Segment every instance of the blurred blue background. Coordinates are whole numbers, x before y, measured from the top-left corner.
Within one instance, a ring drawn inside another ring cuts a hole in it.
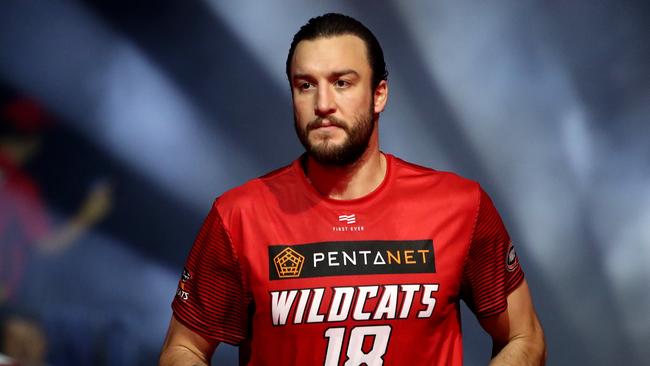
[[[36,315],[47,332],[50,365],[154,365],[171,315],[170,305],[185,257],[213,198],[230,188],[287,163],[303,151],[294,134],[290,94],[283,67],[292,36],[309,18],[332,10],[356,17],[373,30],[383,46],[389,70],[390,101],[380,120],[381,149],[413,162],[458,173],[481,182],[496,204],[516,244],[549,342],[549,365],[650,365],[650,29],[650,4],[646,1],[355,1],[145,1],[5,0],[0,7],[0,82],[12,91],[34,98],[55,120],[43,131],[39,153],[22,168],[38,188],[52,232],[67,226],[99,190],[104,202],[96,221],[61,250],[43,250],[26,245],[15,294],[4,302]],[[463,307],[466,365],[487,364],[491,344],[471,314]],[[222,345],[213,359],[223,365],[237,365],[236,348]]]

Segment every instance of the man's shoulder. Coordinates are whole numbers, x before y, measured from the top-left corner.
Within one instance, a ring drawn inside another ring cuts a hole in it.
[[[455,172],[439,170],[433,168],[407,161],[393,156],[395,163],[395,167],[397,178],[405,181],[418,182],[427,187],[434,186],[441,188],[460,191],[476,191],[479,187],[478,182],[463,176]]]
[[[251,179],[243,184],[230,189],[225,192],[217,198],[217,202],[220,207],[224,209],[235,207],[247,207],[259,204],[261,200],[268,199],[270,194],[277,193],[277,190],[285,186],[289,182],[297,179],[293,170],[294,162],[271,171],[261,176]]]

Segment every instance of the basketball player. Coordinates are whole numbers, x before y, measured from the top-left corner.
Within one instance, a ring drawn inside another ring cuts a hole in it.
[[[359,22],[341,14],[327,14],[310,20],[294,37],[287,59],[287,74],[291,88],[296,132],[307,152],[291,164],[231,190],[216,199],[189,254],[172,307],[174,312],[161,356],[160,365],[206,365],[220,341],[239,346],[241,365],[462,365],[462,351],[459,300],[465,301],[493,341],[492,365],[542,365],[546,356],[544,338],[518,258],[501,220],[488,195],[473,181],[409,163],[379,149],[378,120],[388,101],[387,74],[381,47],[371,32]]]

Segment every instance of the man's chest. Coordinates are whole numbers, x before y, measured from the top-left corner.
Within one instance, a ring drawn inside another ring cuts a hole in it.
[[[471,215],[464,215],[457,211],[442,211],[414,205],[391,205],[378,209],[333,209],[320,207],[312,210],[288,214],[280,210],[261,210],[250,217],[242,216],[237,240],[241,243],[242,264],[255,306],[255,319],[277,326],[287,325],[346,322],[360,323],[387,320],[418,320],[435,324],[439,316],[445,316],[455,310],[462,279],[462,271],[473,223]]]

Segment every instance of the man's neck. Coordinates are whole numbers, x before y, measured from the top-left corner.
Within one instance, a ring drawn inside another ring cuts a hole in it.
[[[343,167],[338,167],[324,166],[318,163],[310,157],[307,158],[305,174],[315,189],[325,196],[337,200],[350,200],[363,197],[377,188],[382,182],[386,174],[387,168],[387,164],[386,157],[375,147],[369,147],[363,155],[352,165]]]

